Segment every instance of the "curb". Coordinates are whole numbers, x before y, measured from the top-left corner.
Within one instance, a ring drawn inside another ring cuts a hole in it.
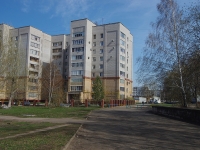
[[[65,146],[63,149],[63,150],[67,150],[71,143],[75,138],[77,135],[77,134],[82,127],[83,126],[83,122],[78,129],[69,141]],[[92,110],[92,112],[91,110],[85,119],[88,120],[88,116],[95,110]]]
[[[76,132],[73,136],[65,146],[63,149],[63,150],[67,150],[71,143],[73,141],[81,127],[82,127],[82,123]]]

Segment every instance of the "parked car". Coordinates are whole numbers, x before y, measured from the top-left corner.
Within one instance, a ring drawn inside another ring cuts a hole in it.
[[[24,104],[24,106],[30,106],[30,102],[29,101],[25,101]]]

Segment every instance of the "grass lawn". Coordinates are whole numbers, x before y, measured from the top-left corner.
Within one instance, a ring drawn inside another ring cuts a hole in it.
[[[43,123],[38,123],[22,122],[10,121],[0,120],[0,138],[2,138],[8,136],[14,135],[27,132],[30,131],[36,130],[37,129],[41,129],[52,126],[58,125],[59,124],[51,123],[47,123],[41,122]]]
[[[63,127],[47,131],[45,131],[28,135],[21,137],[6,139],[0,141],[0,149],[7,150],[49,150],[59,150],[63,148],[75,133],[79,127],[81,125],[76,124],[75,125],[71,125],[66,127]]]
[[[95,109],[96,109],[100,108],[96,106],[85,108],[87,107],[57,107],[53,108],[47,107],[43,107],[25,106],[13,106],[12,108],[8,109],[0,109],[0,115],[6,115],[22,117],[26,117],[26,115],[36,115],[32,117],[49,118],[77,118],[81,119],[86,118],[87,114],[91,111]]]

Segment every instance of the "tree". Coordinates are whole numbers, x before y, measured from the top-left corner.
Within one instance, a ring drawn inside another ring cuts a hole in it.
[[[93,83],[93,98],[98,101],[102,100],[104,97],[104,91],[102,82],[99,76],[97,76]]]
[[[185,19],[187,22],[187,45],[189,46],[190,50],[192,53],[193,55],[195,51],[199,53],[200,49],[200,1],[199,1],[193,4],[188,8],[186,8],[186,14]]]
[[[51,64],[43,64],[42,72],[42,76],[40,80],[41,80],[42,90],[42,99],[48,99],[48,103],[51,104],[55,104],[53,105],[57,106],[62,102],[64,101],[65,97],[63,86],[64,86],[64,80],[60,72],[60,71],[57,66],[54,62],[49,63]]]
[[[153,31],[148,35],[146,42],[146,46],[143,51],[143,55],[138,60],[139,64],[139,68],[138,72],[139,76],[138,80],[141,82],[150,82],[149,84],[153,82],[158,82],[162,83],[167,76],[172,72],[176,72],[178,76],[174,76],[170,79],[172,80],[171,84],[181,89],[182,98],[183,106],[187,108],[186,99],[187,99],[186,94],[183,76],[183,70],[182,61],[183,63],[188,53],[188,50],[185,37],[186,37],[185,26],[186,22],[183,18],[182,12],[179,8],[177,4],[174,0],[161,0],[159,4],[158,3],[157,8],[159,15],[155,23],[152,23],[152,27]]]
[[[187,10],[186,12],[187,14],[185,18],[188,24],[187,27],[187,44],[191,52],[190,55],[187,60],[187,64],[185,66],[185,71],[187,75],[187,78],[189,89],[191,92],[191,99],[193,99],[197,100],[197,95],[199,95],[200,93],[199,84],[200,86],[200,67],[199,63],[200,57],[200,1],[198,1],[190,6]]]
[[[189,93],[188,94],[188,98],[189,96],[190,100],[195,99],[196,102],[197,100],[197,98],[200,93],[200,87],[199,89],[200,83],[200,63],[199,65],[200,58],[200,54],[197,52],[196,52],[188,58],[185,65],[184,64],[184,69],[183,69],[186,80],[186,85],[187,91],[191,92]]]
[[[25,94],[25,85],[24,87],[25,78],[23,78],[26,74],[26,69],[25,62],[26,58],[24,56],[25,52],[25,48],[24,50],[22,44],[19,40],[18,42],[18,38],[10,37],[9,33],[9,29],[4,31],[4,34],[1,40],[0,49],[0,70],[1,82],[0,80],[1,85],[0,86],[1,86],[5,87],[4,92],[5,90],[4,94],[9,100],[8,107],[11,107],[11,103],[13,99],[17,97],[17,93],[20,93],[22,90]]]

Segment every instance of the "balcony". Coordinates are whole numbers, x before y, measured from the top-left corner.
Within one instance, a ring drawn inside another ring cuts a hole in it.
[[[38,76],[38,72],[30,71],[29,72],[29,77],[33,78],[37,78]]]
[[[35,71],[38,72],[39,70],[39,65],[34,64],[30,64],[29,66],[29,70],[31,71]]]
[[[35,63],[39,63],[39,58],[34,57],[30,56],[30,61]]]

